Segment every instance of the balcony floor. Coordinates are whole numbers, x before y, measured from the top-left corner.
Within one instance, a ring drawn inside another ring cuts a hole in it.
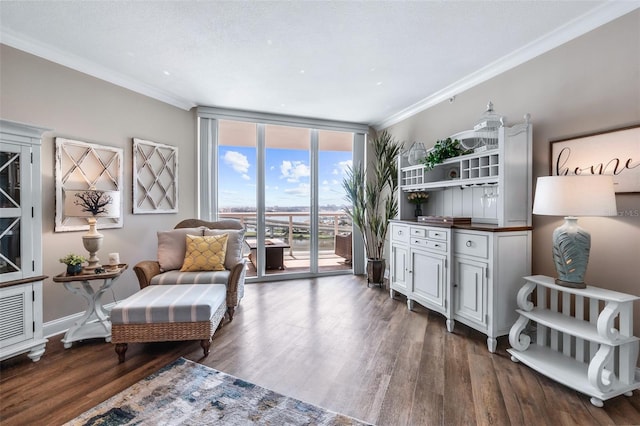
[[[274,269],[265,270],[267,275],[284,274],[295,272],[309,272],[310,257],[308,252],[293,252],[292,256],[286,250],[283,257],[285,268],[284,270]],[[352,270],[352,265],[345,262],[345,258],[338,256],[331,252],[321,252],[319,255],[319,271],[323,272],[332,271]],[[247,261],[247,268],[246,277],[257,277],[256,269],[251,261]]]

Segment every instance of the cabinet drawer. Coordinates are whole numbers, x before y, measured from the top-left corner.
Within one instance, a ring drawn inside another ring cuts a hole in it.
[[[447,231],[439,230],[428,230],[427,237],[431,239],[445,241],[447,240]]]
[[[454,249],[455,253],[483,258],[488,258],[488,236],[482,235],[459,232],[456,232],[454,238]]]
[[[415,237],[426,238],[427,236],[427,229],[423,227],[411,227],[410,231],[411,233],[411,237]]]
[[[431,239],[411,238],[411,247],[426,248],[432,250],[436,250],[444,252],[448,251],[447,250],[447,246],[446,242],[430,240]]]
[[[393,223],[391,225],[391,239],[396,242],[409,243],[410,239],[409,226],[405,225]]]

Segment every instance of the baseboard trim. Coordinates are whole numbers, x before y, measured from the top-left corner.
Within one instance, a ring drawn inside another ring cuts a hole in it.
[[[83,311],[78,313],[74,314],[51,321],[47,322],[43,324],[43,334],[45,338],[50,338],[57,335],[63,334],[85,315]],[[110,310],[114,307],[116,303],[108,303],[110,304],[103,305],[105,309]]]

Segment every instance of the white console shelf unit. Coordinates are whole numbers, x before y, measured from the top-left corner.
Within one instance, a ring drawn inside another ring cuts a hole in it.
[[[640,379],[636,374],[636,364],[638,359],[639,339],[633,335],[633,302],[640,299],[636,296],[590,286],[582,290],[556,285],[554,278],[539,275],[524,277],[525,283],[518,294],[519,318],[512,327],[509,336],[511,360],[520,362],[562,384],[590,396],[593,406],[602,407],[605,400],[621,395],[631,396],[633,390],[640,388]],[[536,323],[535,333],[527,334],[530,320]],[[534,291],[536,303],[530,302]]]

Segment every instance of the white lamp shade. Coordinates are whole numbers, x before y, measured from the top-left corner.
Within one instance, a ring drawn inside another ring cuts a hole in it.
[[[580,176],[554,176],[538,177],[537,182],[533,210],[533,214],[556,216],[616,216],[617,212],[613,179],[610,175],[582,175]]]
[[[100,190],[86,189],[88,190],[64,190],[64,215],[68,217],[95,217],[116,218],[120,217],[120,191]],[[87,195],[98,200],[102,203],[107,200],[111,200],[99,209],[101,210],[96,214],[84,207],[78,203],[80,195]]]

